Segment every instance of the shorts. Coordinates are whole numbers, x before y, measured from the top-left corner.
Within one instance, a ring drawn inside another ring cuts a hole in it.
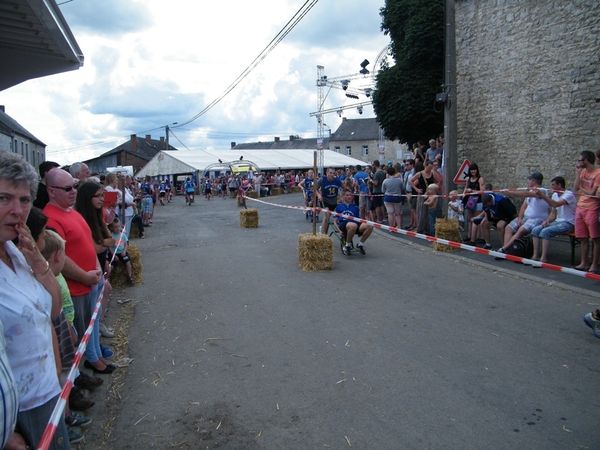
[[[212,193],[211,189],[205,189],[205,194],[210,194]]]
[[[330,211],[334,211],[336,209],[337,205],[338,204],[331,204],[324,202],[323,205],[324,208],[329,210]]]
[[[121,256],[121,254],[115,254],[114,260],[112,262],[112,266],[116,266],[118,262],[119,261],[123,263],[124,264],[130,261],[130,258],[127,252],[125,256]]]
[[[360,209],[367,208],[367,203],[368,191],[367,193],[363,192],[360,193],[359,202],[359,207]]]
[[[575,221],[575,233],[577,238],[581,239],[581,238],[585,239],[590,238],[595,239],[600,237],[600,232],[598,218],[598,210],[587,210],[580,208],[576,208]]]
[[[344,237],[347,236],[346,227],[346,226],[348,222],[345,222],[341,224],[340,223],[339,227]],[[357,226],[358,227],[355,234],[359,236],[362,236],[363,232],[360,229],[360,224],[359,224],[355,222]]]
[[[537,226],[541,224],[544,220],[545,219],[528,219],[524,218],[521,227],[525,228],[529,234],[536,226]],[[507,225],[516,232],[519,228],[517,225],[518,219],[519,218],[515,218]]]
[[[557,222],[553,222],[546,227],[542,227],[541,225],[535,227],[531,232],[532,236],[538,237],[542,239],[546,239],[548,240],[555,236],[567,234],[574,232],[574,225],[567,221],[563,221]]]
[[[166,194],[166,192],[165,191],[161,191],[159,194],[159,198],[164,198]]]
[[[413,195],[411,199],[410,206],[411,206],[411,210],[416,210],[417,206],[417,196]]]
[[[391,215],[402,215],[402,206],[403,206],[402,202],[384,202],[384,204],[386,208],[387,213]]]
[[[144,197],[142,200],[142,213],[145,214],[151,214],[153,211],[153,202],[151,197]]]
[[[374,194],[372,201],[372,206],[371,208],[372,210],[376,208],[384,206],[383,205],[383,198],[382,194]]]

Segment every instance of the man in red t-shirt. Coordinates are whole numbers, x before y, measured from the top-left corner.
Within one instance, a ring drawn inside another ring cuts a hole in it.
[[[592,255],[592,262],[588,269],[590,273],[600,274],[598,263],[600,242],[600,230],[598,221],[598,217],[600,209],[600,200],[596,198],[600,185],[600,170],[595,165],[595,154],[591,151],[587,150],[581,152],[576,168],[577,174],[574,186],[574,192],[580,195],[576,208],[575,227],[575,231],[576,237],[581,241],[581,263],[574,268],[581,270],[588,270],[587,262],[589,247],[589,243],[588,239],[591,238],[593,244]]]
[[[82,216],[72,208],[76,199],[76,191],[73,178],[68,172],[58,168],[50,171],[47,176],[47,187],[50,200],[43,211],[48,218],[47,227],[56,230],[65,241],[66,262],[62,272],[67,282],[73,301],[75,312],[74,326],[81,340],[91,319],[91,304],[90,293],[95,285],[99,284],[102,273],[94,246],[90,228]]]

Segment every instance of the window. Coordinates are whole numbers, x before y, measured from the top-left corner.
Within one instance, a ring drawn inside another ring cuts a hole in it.
[[[340,153],[341,153],[341,149],[340,146],[335,146],[334,148],[335,152]]]
[[[28,143],[26,143],[25,146],[25,158],[28,163],[29,161],[29,154]]]
[[[345,155],[347,156],[351,156],[351,146],[346,146],[345,151]]]
[[[363,145],[362,148],[362,156],[368,156],[368,145]]]

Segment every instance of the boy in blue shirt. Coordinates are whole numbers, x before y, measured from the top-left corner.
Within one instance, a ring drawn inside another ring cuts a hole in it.
[[[334,225],[340,234],[346,237],[346,244],[343,250],[344,255],[350,256],[353,244],[352,241],[355,234],[360,236],[360,240],[356,247],[361,254],[365,255],[364,243],[373,231],[373,226],[365,223],[358,223],[352,220],[336,215],[334,218]],[[360,214],[359,209],[354,202],[354,193],[349,189],[343,189],[342,203],[339,203],[334,212],[346,215],[359,218]]]

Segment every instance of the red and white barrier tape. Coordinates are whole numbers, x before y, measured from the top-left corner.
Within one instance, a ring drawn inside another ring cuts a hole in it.
[[[569,268],[511,255],[464,244],[418,233],[384,225],[366,220],[333,212],[323,208],[317,207],[302,207],[282,205],[266,202],[262,200],[246,197],[247,199],[268,205],[290,209],[299,209],[307,211],[325,211],[332,215],[346,218],[355,222],[367,224],[379,229],[388,230],[395,233],[417,238],[466,250],[499,258],[527,264],[535,267],[539,267],[595,280],[600,280],[600,275]]]
[[[104,294],[104,289],[108,278],[106,273],[104,273],[105,282],[101,289],[89,324],[79,345],[75,354],[74,362],[70,369],[65,383],[62,389],[58,400],[51,415],[37,448],[39,450],[47,450],[51,443],[59,423],[64,419],[64,411],[74,382],[76,369],[79,365],[86,349],[98,315]],[[124,224],[120,237],[122,240],[125,230],[125,226]],[[116,254],[113,254],[109,264],[113,263]]]

